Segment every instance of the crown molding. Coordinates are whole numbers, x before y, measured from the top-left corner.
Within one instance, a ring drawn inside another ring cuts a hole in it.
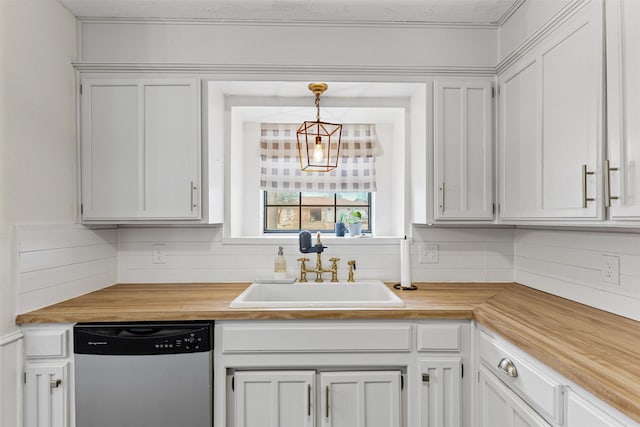
[[[504,58],[500,61],[496,67],[497,75],[503,72],[533,49],[552,32],[554,31],[568,19],[577,13],[586,4],[591,0],[575,0],[567,4],[542,26],[519,44]]]
[[[384,21],[366,20],[362,21],[346,20],[337,21],[317,20],[246,20],[230,19],[226,20],[203,18],[144,18],[102,17],[98,18],[90,17],[76,17],[78,23],[117,24],[154,24],[177,25],[210,25],[233,26],[258,26],[305,27],[342,27],[346,28],[359,27],[388,28],[418,28],[451,29],[485,29],[494,30],[498,28],[498,23],[433,22],[423,21]],[[526,0],[518,0],[522,2]]]
[[[517,0],[500,18],[497,22],[497,27],[501,27],[525,2],[527,0]]]
[[[495,76],[496,72],[495,67],[478,66],[400,66],[368,65],[284,65],[262,64],[214,64],[192,63],[112,63],[72,62],[73,67],[80,72],[146,72],[187,73],[236,74],[298,74],[302,73],[315,74],[359,75],[368,76],[413,76],[417,77],[430,76]]]

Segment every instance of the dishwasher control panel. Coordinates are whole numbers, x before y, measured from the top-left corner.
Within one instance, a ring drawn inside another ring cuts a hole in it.
[[[213,323],[208,322],[175,324],[176,323],[146,323],[126,324],[113,323],[105,324],[79,324],[74,327],[74,354],[131,355],[176,354],[202,352],[211,350],[213,341]]]

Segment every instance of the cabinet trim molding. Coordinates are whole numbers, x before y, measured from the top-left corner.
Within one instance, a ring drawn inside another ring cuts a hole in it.
[[[13,332],[6,335],[0,336],[0,347],[3,347],[12,343],[18,341],[24,337],[23,333],[22,332],[18,330]]]
[[[550,34],[563,24],[568,19],[575,14],[585,5],[591,1],[600,1],[598,0],[573,0],[567,4],[562,8],[542,26],[523,41],[498,63],[496,67],[496,72],[499,76],[512,65],[526,55]]]
[[[419,77],[430,76],[445,76],[449,75],[462,76],[474,76],[493,77],[496,73],[496,67],[482,66],[458,66],[454,65],[446,66],[370,66],[364,65],[360,66],[342,65],[285,65],[263,64],[218,64],[196,63],[162,63],[140,62],[116,63],[90,62],[72,62],[73,67],[77,70],[83,72],[149,72],[182,73],[186,72],[207,73],[253,74],[257,75],[276,74],[320,73],[329,74],[354,75],[368,75],[415,76]],[[238,80],[237,75],[233,79]]]

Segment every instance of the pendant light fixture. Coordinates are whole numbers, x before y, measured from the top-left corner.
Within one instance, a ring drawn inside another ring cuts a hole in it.
[[[306,121],[301,124],[297,131],[297,147],[299,152],[300,166],[303,171],[310,172],[328,172],[337,168],[340,149],[340,142],[342,130],[342,125],[320,121],[320,95],[327,90],[328,85],[324,83],[310,83],[308,86],[309,90],[315,95],[315,104],[317,112],[316,121]]]

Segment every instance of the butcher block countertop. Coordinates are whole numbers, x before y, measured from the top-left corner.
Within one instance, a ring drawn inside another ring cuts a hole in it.
[[[640,422],[640,323],[517,284],[459,283],[417,283],[418,291],[394,291],[406,302],[403,308],[306,310],[278,309],[264,310],[230,309],[229,304],[249,284],[186,284],[119,284],[18,316],[16,323],[55,323],[170,320],[340,319],[473,319],[497,333],[574,382],[635,420]]]

